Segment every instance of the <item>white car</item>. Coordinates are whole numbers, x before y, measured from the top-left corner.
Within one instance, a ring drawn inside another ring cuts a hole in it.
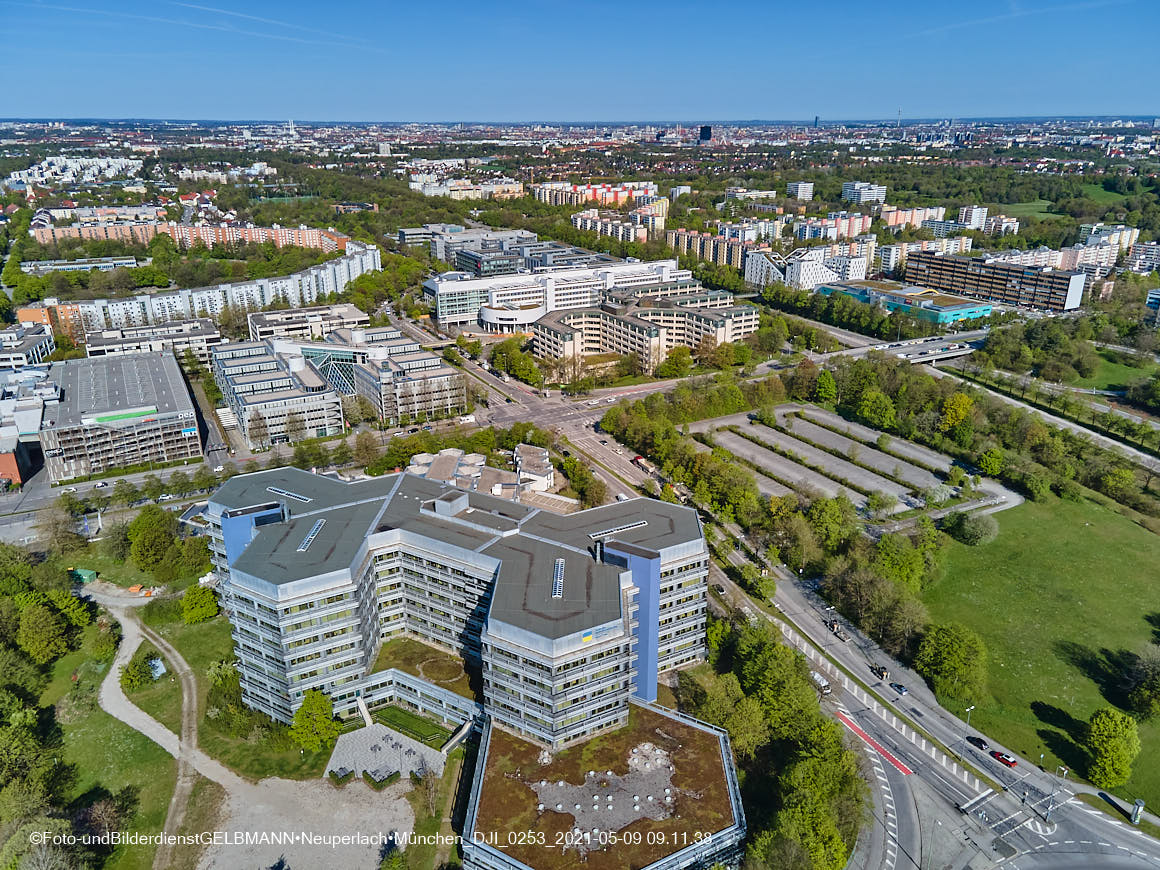
[[[74,487],[67,487],[62,490],[62,493],[76,493],[78,488]]]
[[[223,465],[214,466],[213,473],[218,474],[222,473],[225,469]]]
[[[159,496],[158,501],[166,501],[173,500],[177,498],[175,495],[166,493]]]
[[[94,489],[98,489],[107,488],[109,485],[107,481],[102,481],[94,484]]]

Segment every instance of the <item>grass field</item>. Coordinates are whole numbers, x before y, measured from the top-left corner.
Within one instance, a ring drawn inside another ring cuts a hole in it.
[[[422,678],[462,696],[479,700],[481,695],[476,689],[480,681],[478,675],[465,670],[463,660],[451,652],[438,649],[409,637],[400,636],[389,639],[382,644],[372,672],[378,672],[392,667]]]
[[[1049,200],[1040,199],[1038,200],[1017,203],[995,204],[989,205],[989,213],[993,215],[1004,214],[1011,217],[1020,218],[1031,217],[1044,218],[1053,216],[1048,210],[1052,204]]]
[[[1047,769],[1062,763],[1080,775],[1086,762],[1076,743],[1091,712],[1102,706],[1121,703],[1117,666],[1124,655],[1139,651],[1160,634],[1160,603],[1155,598],[1155,565],[1160,563],[1160,538],[1113,511],[1091,502],[1077,503],[1054,499],[1046,503],[1029,503],[997,514],[1001,533],[993,543],[973,549],[954,542],[949,546],[945,576],[924,595],[932,620],[961,622],[981,634],[989,650],[989,689],[992,697],[977,703],[971,726],[1032,760],[1044,752]],[[1134,767],[1133,778],[1115,794],[1131,799],[1142,797],[1152,806],[1160,801],[1160,723],[1150,721],[1139,726],[1143,750]]]
[[[180,682],[176,677],[173,665],[151,643],[143,642],[140,649],[146,654],[153,653],[163,660],[168,671],[151,684],[125,693],[130,701],[159,722],[175,734],[180,735],[183,696]]]
[[[95,662],[83,648],[55,662],[51,680],[39,699],[42,705],[57,704],[58,720],[61,724],[63,759],[74,766],[77,776],[70,795],[76,809],[90,805],[100,798],[126,790],[132,797],[137,812],[122,825],[122,829],[150,833],[161,831],[176,778],[176,761],[153,742],[101,710],[96,704],[96,693],[108,670],[108,664]],[[108,870],[148,870],[152,865],[155,848],[151,846],[118,847],[102,866]],[[90,628],[86,635],[86,647],[95,631]]]
[[[1127,197],[1123,194],[1117,193],[1105,190],[1100,184],[1092,183],[1086,183],[1082,185],[1083,196],[1103,205],[1113,206],[1121,204]]]
[[[1092,377],[1077,380],[1071,385],[1089,389],[1125,390],[1134,382],[1150,376],[1156,371],[1156,366],[1134,367],[1117,362],[1106,352],[1101,352],[1099,365]]]
[[[382,724],[416,740],[434,748],[439,748],[452,736],[452,732],[432,720],[411,711],[395,705],[388,705],[376,709],[373,713],[373,718]]]

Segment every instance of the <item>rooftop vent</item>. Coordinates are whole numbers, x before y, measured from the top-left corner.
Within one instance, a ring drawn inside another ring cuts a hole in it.
[[[557,558],[554,565],[553,578],[552,597],[556,599],[562,598],[564,589],[565,558]]]
[[[319,519],[314,524],[309,532],[297,548],[297,552],[306,552],[310,547],[316,537],[326,523],[326,519]]]
[[[266,490],[273,494],[290,498],[305,504],[313,501],[312,498],[295,493],[276,486],[269,486]]]
[[[610,528],[596,532],[589,533],[589,538],[593,540],[597,540],[637,528],[643,527],[647,525],[647,521],[643,520],[639,520],[634,522]]]

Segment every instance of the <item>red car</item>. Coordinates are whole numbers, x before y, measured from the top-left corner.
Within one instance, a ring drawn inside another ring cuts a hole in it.
[[[996,751],[992,751],[990,754],[994,759],[1009,768],[1014,768],[1017,764],[1017,760],[1009,754]]]

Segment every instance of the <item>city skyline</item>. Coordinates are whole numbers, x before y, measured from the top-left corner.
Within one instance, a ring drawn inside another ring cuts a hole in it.
[[[465,118],[496,122],[672,122],[684,118],[863,119],[979,118],[1137,115],[1160,113],[1130,89],[1108,87],[1107,62],[1114,47],[1118,75],[1127,81],[1148,76],[1145,34],[1153,30],[1160,12],[1140,0],[1085,0],[1078,2],[990,3],[957,17],[931,14],[930,5],[907,0],[884,9],[873,4],[836,2],[823,22],[807,8],[778,8],[746,1],[715,18],[688,3],[623,7],[604,2],[590,3],[580,32],[575,13],[524,2],[488,10],[458,2],[446,3],[437,22],[422,8],[390,9],[355,3],[340,22],[316,22],[316,9],[299,3],[257,5],[244,12],[173,0],[153,5],[124,0],[100,9],[5,0],[0,8],[11,33],[52,33],[57,60],[46,65],[37,38],[16,39],[0,63],[0,72],[22,77],[36,66],[35,87],[10,93],[4,115],[16,118],[181,118],[229,121],[291,118],[359,122],[438,122]],[[1069,74],[1061,81],[1058,65],[1066,52]],[[133,82],[131,87],[109,87],[121,74]],[[1084,52],[1068,50],[1082,31]],[[88,66],[102,75],[79,75]],[[665,79],[681,87],[658,87]]]

